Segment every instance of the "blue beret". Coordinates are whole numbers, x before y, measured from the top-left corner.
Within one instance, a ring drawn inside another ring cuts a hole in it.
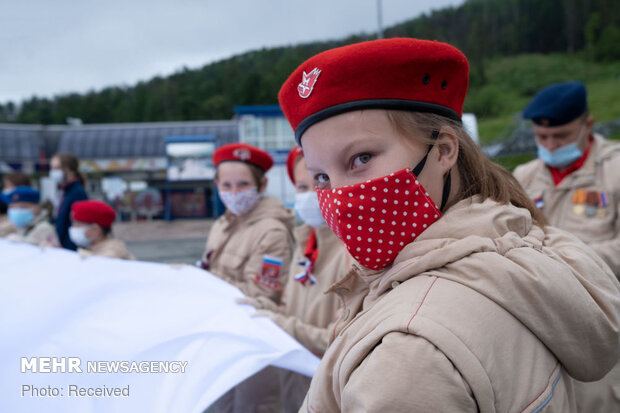
[[[558,126],[566,124],[574,120],[587,111],[587,94],[585,86],[582,82],[566,82],[553,84],[546,87],[536,94],[536,95],[524,110],[523,115],[524,119],[530,119],[536,124],[544,126]]]
[[[39,203],[40,199],[40,195],[39,191],[27,186],[19,186],[7,195],[5,196],[7,200],[7,204],[18,202],[22,202]]]

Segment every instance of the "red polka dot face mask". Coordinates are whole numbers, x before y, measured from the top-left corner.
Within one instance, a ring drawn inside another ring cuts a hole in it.
[[[316,189],[322,214],[331,230],[342,240],[351,255],[364,267],[375,270],[379,270],[391,264],[401,250],[441,217],[440,210],[419,182],[416,175],[411,169],[407,168],[387,176],[348,186],[332,189]],[[444,186],[444,204],[450,186],[448,178]],[[427,157],[414,169],[419,173]]]

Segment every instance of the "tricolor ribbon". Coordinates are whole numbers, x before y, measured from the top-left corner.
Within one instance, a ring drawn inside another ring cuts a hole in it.
[[[305,264],[305,270],[301,273],[297,275],[294,277],[295,281],[300,282],[304,287],[309,280],[310,284],[311,285],[315,285],[316,281],[315,277],[311,274],[312,263],[309,261],[304,262],[300,262],[300,264]]]

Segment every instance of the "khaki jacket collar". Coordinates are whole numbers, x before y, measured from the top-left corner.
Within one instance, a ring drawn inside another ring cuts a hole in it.
[[[313,229],[315,230],[319,252],[319,256],[321,254],[321,250],[328,250],[332,248],[342,248],[342,243],[326,224],[320,225],[319,227],[313,228],[307,224],[303,224],[296,227],[293,230],[294,237],[299,249],[303,253],[307,241]]]
[[[21,228],[17,228],[16,233],[20,234],[21,235],[26,235],[32,230],[40,223],[48,220],[48,215],[47,210],[43,209],[41,209],[41,211],[38,215],[34,217],[33,221],[31,222],[26,226]]]
[[[293,212],[289,209],[285,208],[278,200],[272,197],[263,195],[256,206],[246,214],[240,216],[233,214],[227,210],[224,215],[224,219],[227,225],[225,226],[224,231],[228,231],[237,226],[250,225],[264,218],[271,218],[279,220],[285,224],[287,228],[293,228],[295,217]]]
[[[607,142],[600,134],[593,134],[593,143],[588,156],[581,168],[564,178],[557,187],[563,189],[570,189],[583,187],[592,184],[595,178],[596,167],[605,159],[608,151],[604,151]],[[555,186],[549,169],[541,159],[536,159],[538,172],[535,175],[535,180],[539,187],[553,187]]]
[[[356,263],[351,271],[344,278],[337,282],[328,290],[347,296],[365,291],[368,295],[365,303],[370,304],[396,285],[427,271],[447,265],[477,252],[497,252],[502,254],[511,249],[526,246],[541,249],[544,237],[543,231],[538,227],[533,226],[529,211],[511,206],[506,207],[490,199],[482,201],[480,196],[475,196],[459,202],[450,208],[441,219],[432,225],[413,242],[403,248],[391,266],[379,271],[369,270]]]

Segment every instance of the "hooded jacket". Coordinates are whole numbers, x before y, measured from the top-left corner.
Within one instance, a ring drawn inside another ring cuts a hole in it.
[[[113,238],[106,238],[101,241],[87,248],[78,248],[78,252],[82,257],[91,256],[97,256],[130,260],[135,260],[135,258],[128,250],[125,243],[121,240]]]
[[[23,228],[16,228],[15,232],[9,234],[6,238],[12,241],[29,243],[43,247],[55,247],[59,246],[59,241],[55,229],[48,221],[48,212],[43,208],[40,213],[36,216],[32,222]]]
[[[457,203],[415,240],[404,248],[391,266],[381,271],[372,271],[357,267],[331,288],[343,299],[344,312],[336,327],[336,335],[323,358],[300,412],[409,412],[414,411],[453,412],[538,412],[574,412],[575,408],[570,375],[581,380],[597,380],[611,369],[618,357],[620,310],[620,285],[606,264],[588,247],[568,233],[549,227],[542,229],[533,223],[529,211],[476,196]]]
[[[312,284],[308,281],[305,285],[295,280],[295,276],[305,271],[305,267],[307,260],[303,253],[312,228],[306,224],[296,228],[294,232],[297,245],[283,298],[283,306],[271,316],[275,322],[308,349],[321,357],[327,347],[330,333],[328,327],[334,320],[340,305],[340,298],[335,294],[325,292],[331,285],[349,271],[354,260],[350,256],[342,243],[326,224],[316,228],[319,254],[312,273],[316,283]]]
[[[0,238],[3,238],[16,231],[16,228],[8,218],[8,216],[4,215],[6,216],[0,216]]]
[[[237,216],[228,211],[214,222],[208,237],[203,261],[210,272],[236,286],[248,297],[266,296],[278,304],[286,281],[293,248],[292,228],[295,222],[294,213],[273,197],[263,196],[255,207],[245,215]]]

